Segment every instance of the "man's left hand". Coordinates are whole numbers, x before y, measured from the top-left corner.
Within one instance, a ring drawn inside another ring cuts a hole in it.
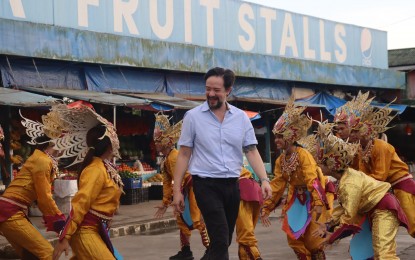
[[[270,199],[272,196],[272,190],[270,185],[268,181],[262,181],[261,186],[263,196],[264,200]]]

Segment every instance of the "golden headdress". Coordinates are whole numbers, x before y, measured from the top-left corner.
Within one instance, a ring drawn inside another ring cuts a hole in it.
[[[309,152],[315,157],[317,153],[317,138],[316,134],[311,134],[298,140],[297,143],[300,145]]]
[[[105,133],[100,139],[104,138],[106,135],[110,139],[114,156],[120,159],[119,152],[120,147],[118,138],[115,127],[107,120],[95,112],[92,107],[82,103],[74,102],[69,105],[59,104],[52,106],[51,111],[58,114],[57,115],[60,120],[59,124],[61,125],[64,132],[64,136],[58,139],[52,140],[55,146],[54,149],[60,151],[60,156],[57,158],[76,158],[68,167],[83,161],[89,149],[86,140],[87,132],[92,128],[100,124],[104,125],[106,129]]]
[[[389,106],[389,104],[381,108],[374,107],[370,105],[371,99],[363,100],[359,101],[364,103],[360,107],[355,104],[355,109],[353,114],[350,118],[350,125],[351,129],[359,131],[361,136],[368,136],[371,138],[377,137],[381,133],[382,133],[392,127],[387,127],[387,126],[395,116],[390,116],[392,110]]]
[[[26,128],[26,134],[32,139],[28,143],[32,145],[37,145],[36,139],[41,136],[45,135],[51,139],[59,138],[62,134],[62,127],[60,122],[59,117],[55,111],[51,111],[46,115],[42,115],[42,123],[31,120],[22,116],[20,109],[19,111],[20,115],[23,120],[21,121],[22,125]]]
[[[316,134],[311,134],[298,140],[297,143],[307,150],[315,157],[317,156],[317,153],[319,149],[319,141],[323,138],[327,136],[332,133],[333,128],[335,124],[333,123],[329,123],[327,119],[323,122],[321,122],[314,120],[312,120],[318,123],[318,127],[316,132],[314,133]]]
[[[175,144],[179,140],[181,132],[182,123],[183,121],[182,120],[177,123],[173,125],[171,125],[168,117],[160,112],[155,115],[155,118],[156,116],[153,138],[155,143],[160,145],[164,148],[170,147]]]
[[[358,94],[358,95],[351,100],[352,101],[347,102],[348,106],[349,114],[349,125],[351,129],[354,129],[362,123],[367,114],[372,108],[370,104],[374,98],[375,97],[369,98],[370,91],[369,93],[369,91],[363,94],[360,90]]]
[[[331,170],[338,171],[347,169],[352,162],[357,151],[358,151],[360,144],[350,143],[346,142],[331,133],[326,136],[322,136],[319,140],[319,149],[317,157],[317,162],[321,164],[325,165]]]
[[[312,123],[311,119],[304,114],[300,114],[305,110],[306,107],[299,107],[294,104],[294,96],[292,95],[289,100],[282,115],[280,117],[275,124],[272,131],[275,134],[279,134],[283,136],[283,139],[291,143],[296,141],[307,135],[307,132]]]

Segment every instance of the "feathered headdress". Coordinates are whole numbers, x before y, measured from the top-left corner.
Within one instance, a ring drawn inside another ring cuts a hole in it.
[[[306,135],[308,130],[312,123],[311,119],[305,115],[301,114],[305,109],[307,107],[302,107],[294,105],[294,96],[292,95],[289,100],[282,115],[280,117],[275,124],[272,131],[274,134],[278,134],[282,135],[284,140],[292,143],[300,139]]]
[[[179,140],[181,132],[182,123],[183,121],[182,120],[177,123],[173,125],[170,125],[170,122],[168,117],[160,112],[155,115],[156,118],[155,123],[154,133],[153,136],[154,142],[160,145],[164,148],[170,147],[175,144]]]
[[[21,121],[22,125],[26,128],[26,134],[32,139],[28,143],[32,145],[37,145],[36,139],[41,136],[45,135],[51,139],[54,139],[60,137],[62,133],[62,127],[58,116],[55,112],[51,111],[46,115],[42,115],[42,123],[34,121],[24,117],[19,109],[19,113],[23,120]]]
[[[311,134],[305,137],[304,137],[297,141],[298,144],[300,145],[309,152],[315,157],[317,154],[317,138],[316,134]]]
[[[394,117],[390,115],[392,110],[389,106],[389,104],[381,108],[374,107],[367,104],[368,101],[370,104],[371,99],[366,101],[366,104],[359,110],[354,111],[356,115],[351,117],[350,124],[351,129],[359,131],[361,136],[369,136],[370,138],[374,138],[378,136],[378,134],[382,133],[391,128],[386,126],[391,122]],[[391,103],[395,101],[394,99]]]
[[[358,94],[358,95],[351,100],[352,101],[347,102],[348,106],[349,116],[349,125],[351,129],[354,129],[360,125],[367,114],[372,108],[370,104],[374,98],[375,97],[369,98],[370,91],[369,93],[369,91],[363,94],[360,90]]]
[[[338,171],[347,169],[353,160],[355,155],[359,148],[360,144],[348,143],[330,133],[330,134],[326,136],[322,136],[319,141],[319,149],[317,159],[318,163],[324,164],[331,170]]]
[[[89,149],[86,140],[87,132],[92,128],[100,124],[104,125],[106,129],[105,133],[100,139],[108,136],[111,142],[113,153],[114,156],[120,158],[119,153],[119,149],[120,147],[118,138],[115,127],[107,120],[98,114],[90,107],[81,103],[75,102],[69,105],[59,104],[52,106],[51,112],[57,113],[57,115],[60,119],[60,124],[65,132],[64,136],[58,139],[52,140],[55,146],[54,149],[60,151],[60,156],[57,158],[76,158],[68,167],[83,161]]]

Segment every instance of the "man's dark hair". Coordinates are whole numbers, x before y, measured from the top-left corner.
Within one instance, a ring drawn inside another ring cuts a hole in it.
[[[227,91],[230,87],[232,87],[235,81],[235,74],[232,70],[219,67],[215,67],[211,69],[205,74],[204,78],[205,82],[209,77],[213,76],[222,77],[224,81],[224,86]]]

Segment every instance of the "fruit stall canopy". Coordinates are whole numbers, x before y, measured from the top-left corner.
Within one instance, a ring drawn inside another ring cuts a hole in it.
[[[0,105],[14,106],[21,107],[29,107],[48,106],[48,103],[56,101],[56,99],[50,96],[46,96],[32,93],[24,91],[13,89],[8,88],[0,87]]]
[[[116,106],[124,106],[145,105],[151,103],[143,99],[113,94],[108,93],[85,90],[63,89],[49,89],[29,87],[20,87],[23,89],[32,92],[49,95],[61,97],[66,97],[77,100],[81,100],[93,103],[95,103]]]

